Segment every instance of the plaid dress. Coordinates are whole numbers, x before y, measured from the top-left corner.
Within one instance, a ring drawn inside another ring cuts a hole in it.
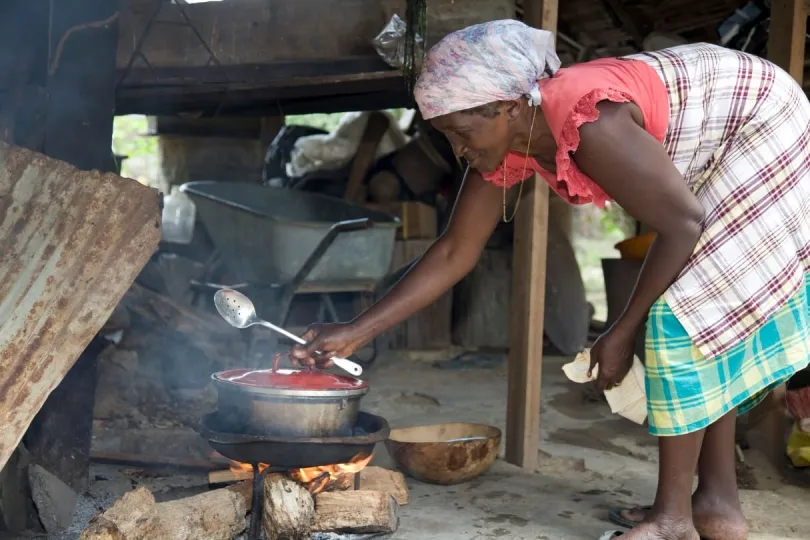
[[[665,149],[706,211],[705,229],[681,275],[651,310],[647,331],[647,383],[650,429],[655,435],[677,435],[703,428],[738,406],[740,413],[751,408],[770,390],[807,365],[810,354],[807,277],[810,266],[810,148],[810,104],[800,88],[789,75],[771,63],[749,55],[704,43],[631,56],[650,65],[665,83],[670,105],[669,126],[664,141]]]

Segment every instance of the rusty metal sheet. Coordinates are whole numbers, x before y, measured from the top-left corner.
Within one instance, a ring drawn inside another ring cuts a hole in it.
[[[3,467],[41,406],[109,316],[156,248],[160,238],[160,205],[158,192],[134,181],[95,171],[82,172],[67,164],[33,152],[0,143],[0,419],[0,470]]]

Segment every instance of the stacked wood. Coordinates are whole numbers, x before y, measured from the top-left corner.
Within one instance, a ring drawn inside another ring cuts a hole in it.
[[[408,490],[401,474],[376,467],[369,467],[360,472],[359,491],[350,490],[323,492],[312,497],[305,487],[283,475],[272,474],[267,477],[264,484],[265,494],[263,513],[263,528],[269,540],[309,540],[313,532],[329,532],[349,534],[391,533],[397,530],[400,516],[398,499],[403,505],[408,503]]]
[[[409,499],[408,490],[402,474],[377,467],[368,467],[361,472],[357,483],[359,490],[347,490],[321,493],[313,497],[304,485],[283,474],[268,474],[265,479],[262,513],[263,529],[268,540],[310,540],[312,532],[329,532],[351,534],[394,533],[399,525],[401,504],[407,504]],[[106,511],[92,519],[81,535],[80,540],[126,540],[156,538],[169,538],[173,540],[229,540],[245,529],[245,516],[251,511],[252,481],[243,481],[225,488],[170,502],[157,503],[151,493],[142,487],[127,494]]]
[[[353,534],[391,534],[398,529],[400,517],[399,505],[393,497],[387,493],[374,491],[346,491],[338,492],[321,493],[315,497],[315,519],[312,525],[312,530],[318,532],[331,532]]]
[[[212,491],[191,497],[169,502],[157,503],[148,489],[140,488],[128,493],[105,512],[93,518],[80,536],[80,540],[111,540],[157,538],[169,538],[173,540],[230,540],[245,529],[245,517],[249,510],[252,491],[248,482],[227,488]]]
[[[409,502],[409,491],[405,481],[404,475],[400,472],[374,466],[370,466],[362,470],[359,474],[358,490],[363,491],[374,491],[387,493],[391,495],[399,505],[407,505]]]

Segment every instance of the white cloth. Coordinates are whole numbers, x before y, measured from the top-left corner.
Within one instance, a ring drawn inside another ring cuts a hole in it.
[[[515,100],[524,97],[534,106],[540,105],[541,97],[537,82],[560,69],[560,61],[554,49],[554,37],[551,32],[536,29],[514,20],[499,20],[475,25],[449,34],[430,50],[424,63],[414,91],[414,96],[424,118],[428,119],[494,102]]]

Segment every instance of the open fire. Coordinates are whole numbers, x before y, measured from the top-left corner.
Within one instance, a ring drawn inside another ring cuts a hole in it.
[[[358,454],[348,463],[297,469],[292,470],[287,473],[289,477],[303,485],[309,493],[313,495],[324,492],[349,490],[354,489],[355,475],[364,469],[372,459],[371,455]],[[253,467],[249,464],[230,461],[229,470],[234,473],[234,480],[252,478]],[[264,470],[270,465],[266,464],[259,464],[259,472]]]

